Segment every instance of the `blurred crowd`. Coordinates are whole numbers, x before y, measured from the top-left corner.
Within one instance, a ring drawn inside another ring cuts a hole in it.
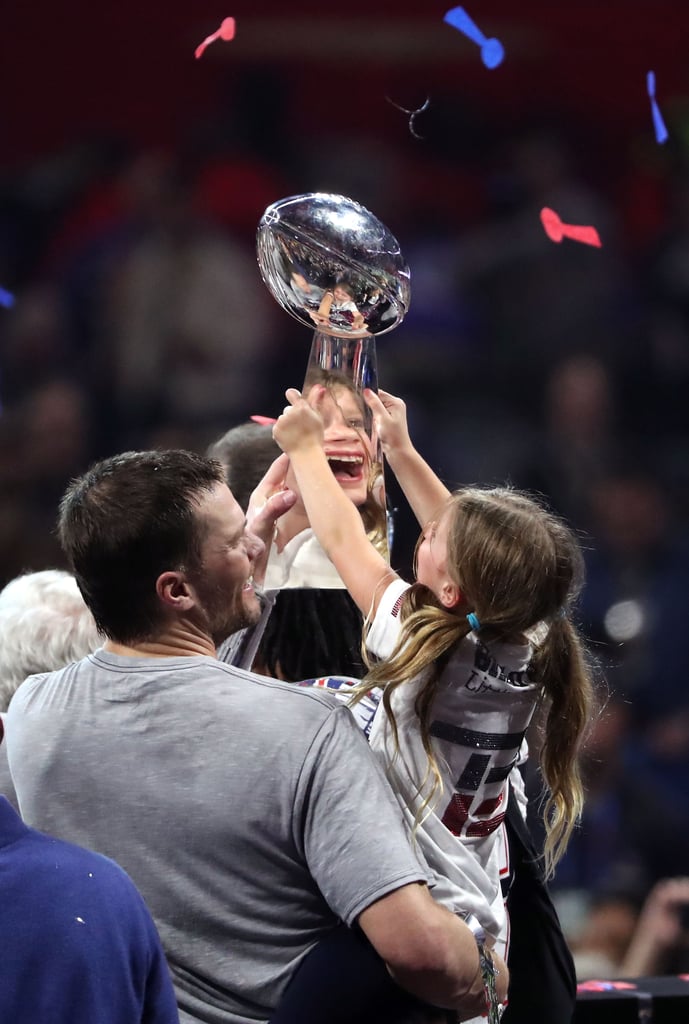
[[[689,640],[683,619],[689,583],[689,422],[689,157],[676,142],[660,153],[651,139],[631,145],[624,171],[601,178],[580,160],[585,147],[551,124],[518,128],[497,143],[475,130],[469,141],[443,129],[441,109],[425,122],[426,144],[400,134],[393,142],[363,128],[361,138],[341,137],[336,127],[279,158],[277,127],[265,134],[277,140],[273,150],[219,132],[167,151],[138,150],[114,140],[84,141],[0,177],[0,285],[15,294],[14,306],[0,309],[0,583],[22,572],[65,566],[53,529],[58,501],[68,481],[95,459],[130,448],[187,447],[200,452],[229,428],[256,414],[276,416],[286,387],[302,385],[311,334],[279,309],[260,279],[254,248],[254,230],[266,205],[289,194],[322,190],[348,194],[373,210],[396,234],[412,270],[412,306],[404,325],[377,342],[380,384],[407,401],[415,442],[448,484],[505,481],[540,492],[584,537],[589,571],[579,610],[600,679],[601,710],[588,740],[586,815],[553,882],[573,944],[600,966],[615,959],[584,946],[602,904],[620,899],[632,908],[621,964],[642,904],[657,882],[689,873]],[[568,222],[597,226],[603,249],[548,241],[538,217],[546,205]],[[411,564],[414,526],[391,488],[398,519],[393,560],[402,571]],[[538,778],[529,779],[537,817]]]

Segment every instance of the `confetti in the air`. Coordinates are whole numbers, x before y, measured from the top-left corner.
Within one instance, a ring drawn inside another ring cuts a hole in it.
[[[496,38],[487,38],[462,7],[456,7],[447,11],[444,17],[444,21],[464,34],[479,47],[482,61],[486,68],[492,69],[501,64],[504,58],[504,48],[501,42]]]
[[[276,423],[278,421],[274,418],[260,415],[251,415],[250,420],[260,425],[268,426]]]
[[[668,138],[668,132],[666,127],[656,100],[656,89],[655,74],[652,70],[647,73],[647,90],[649,98],[651,102],[651,107],[654,129],[657,143],[662,144],[666,142]]]
[[[234,18],[228,17],[223,20],[218,30],[204,40],[195,50],[195,56],[197,59],[201,57],[207,47],[214,41],[219,38],[225,41],[231,41],[235,35],[236,27]]]
[[[396,103],[387,96],[386,100],[397,109],[409,116],[409,130],[413,137],[420,140],[424,137],[417,133],[414,126],[416,117],[427,110],[430,104],[430,97],[427,98],[421,106],[415,109],[408,109]]]
[[[552,241],[558,243],[565,237],[592,246],[603,247],[598,233],[594,227],[565,224],[556,212],[549,208],[543,208],[540,215],[545,232]]]
[[[5,289],[0,287],[0,305],[8,309],[13,307],[15,303],[15,299],[14,295]]]

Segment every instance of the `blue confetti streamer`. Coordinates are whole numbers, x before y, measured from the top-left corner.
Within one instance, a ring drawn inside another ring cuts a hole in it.
[[[501,42],[496,38],[487,38],[462,7],[456,7],[447,11],[443,20],[448,24],[455,28],[476,44],[480,49],[481,60],[486,68],[492,69],[501,64],[504,58],[504,48]]]

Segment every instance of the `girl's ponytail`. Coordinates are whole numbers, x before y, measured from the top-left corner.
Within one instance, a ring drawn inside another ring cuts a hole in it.
[[[562,855],[583,808],[583,790],[578,761],[578,755],[592,711],[594,697],[591,675],[581,638],[573,624],[566,616],[560,615],[553,620],[546,636],[532,658],[532,672],[542,686],[544,719],[542,726],[544,737],[540,757],[541,770],[549,791],[546,799],[543,816],[546,829],[544,852],[547,877],[552,877],[555,866]]]

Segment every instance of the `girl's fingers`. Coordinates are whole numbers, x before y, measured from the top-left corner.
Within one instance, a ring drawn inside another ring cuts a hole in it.
[[[380,391],[377,395],[372,389],[366,389],[364,392],[364,400],[374,414],[380,414],[385,412],[385,407],[380,397]]]
[[[307,400],[308,404],[313,408],[317,408],[321,405],[326,393],[326,387],[322,385],[315,385],[310,390]]]
[[[384,412],[391,416],[395,408],[404,408],[404,402],[395,396],[379,388],[377,394],[370,389],[366,389],[364,393],[364,397],[371,410],[380,413]]]
[[[285,396],[290,404],[294,407],[301,398],[301,393],[298,389],[294,388],[290,388],[285,391]]]
[[[384,390],[379,388],[378,391],[378,395],[383,403],[393,405],[400,402],[401,400],[395,396],[389,393]]]

